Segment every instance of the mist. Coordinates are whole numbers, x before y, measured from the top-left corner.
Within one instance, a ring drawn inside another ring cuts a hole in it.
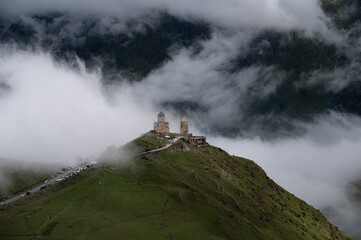
[[[147,131],[151,128],[152,122],[144,120],[154,118],[154,110],[143,103],[138,103],[135,97],[130,97],[119,88],[112,88],[112,98],[101,85],[99,74],[95,72],[91,73],[86,72],[83,63],[79,62],[79,68],[72,68],[68,65],[57,62],[47,53],[33,52],[25,52],[14,50],[8,50],[6,54],[2,54],[0,61],[0,81],[7,86],[0,96],[0,131],[1,135],[0,144],[0,154],[3,158],[37,162],[58,163],[71,163],[77,158],[95,158],[109,145],[119,146]]]

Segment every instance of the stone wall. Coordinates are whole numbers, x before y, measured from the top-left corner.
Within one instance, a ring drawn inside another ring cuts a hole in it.
[[[169,133],[169,123],[163,122],[158,122],[154,127],[154,129],[156,132],[165,134]]]

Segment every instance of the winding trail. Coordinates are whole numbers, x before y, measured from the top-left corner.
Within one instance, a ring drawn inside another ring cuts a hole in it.
[[[179,136],[175,138],[174,139],[171,143],[169,143],[164,146],[160,148],[154,149],[147,151],[136,154],[135,156],[140,156],[145,154],[159,152],[164,150],[170,147],[175,144],[178,140],[183,138],[183,136]]]

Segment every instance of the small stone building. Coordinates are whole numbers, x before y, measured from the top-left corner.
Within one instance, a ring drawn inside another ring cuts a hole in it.
[[[203,147],[207,146],[206,137],[202,136],[193,136],[189,138],[189,143],[190,143],[197,147]]]
[[[158,115],[158,121],[154,123],[154,129],[157,133],[168,134],[169,132],[169,123],[167,122],[165,122],[165,116],[163,112],[160,112]]]
[[[188,127],[188,121],[186,117],[187,116],[183,116],[183,118],[181,120],[180,130],[180,134],[184,136],[188,136],[189,132]]]

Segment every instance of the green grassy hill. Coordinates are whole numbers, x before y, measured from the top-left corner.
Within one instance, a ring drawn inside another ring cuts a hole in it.
[[[40,193],[33,195],[1,210],[0,215],[0,239],[154,239],[305,239],[351,239],[326,220],[319,211],[286,191],[269,179],[263,170],[252,161],[230,155],[218,148],[210,146],[198,149],[180,140],[172,147],[164,151],[139,157],[131,163],[111,165],[88,171],[79,176]],[[143,137],[132,142],[143,148],[150,144]],[[153,141],[153,137],[147,137]]]
[[[163,138],[163,136],[158,134],[152,133],[151,134],[150,132],[145,134],[138,138],[137,138],[123,146],[119,148],[120,151],[125,150],[126,152],[130,152],[137,153],[148,151],[154,149],[160,148],[164,146],[168,143],[169,139]]]

